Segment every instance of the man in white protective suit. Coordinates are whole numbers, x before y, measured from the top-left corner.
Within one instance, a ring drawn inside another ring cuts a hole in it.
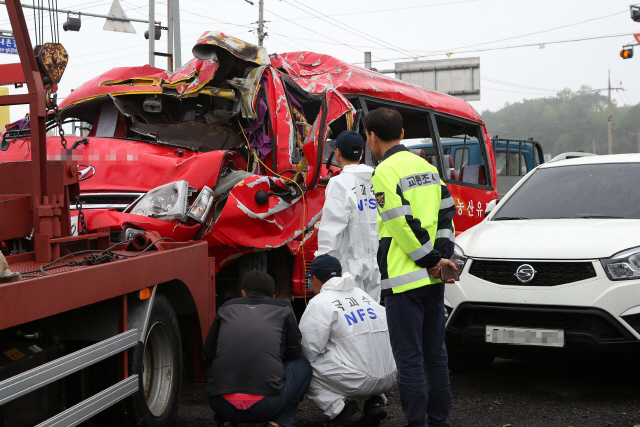
[[[356,131],[342,131],[330,145],[334,150],[335,159],[342,167],[341,174],[330,179],[325,194],[325,201],[318,233],[318,250],[315,255],[326,254],[332,255],[340,261],[343,271],[351,273],[354,277],[356,286],[369,294],[377,303],[380,299],[380,275],[377,262],[378,239],[376,202],[371,180],[374,168],[359,163],[365,141]]]
[[[302,353],[310,362],[313,374],[306,396],[331,419],[325,426],[344,427],[355,425],[375,426],[387,415],[384,406],[386,399],[384,394],[395,385],[397,372],[390,343],[385,309],[369,295],[355,286],[354,277],[346,271],[343,275],[340,262],[332,256],[324,254],[313,259],[308,275],[309,286],[316,295],[309,303],[302,317],[299,325],[302,336]],[[357,402],[364,403],[362,412]]]

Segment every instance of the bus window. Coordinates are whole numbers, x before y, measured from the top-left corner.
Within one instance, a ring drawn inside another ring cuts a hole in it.
[[[435,114],[435,120],[442,147],[449,146],[454,155],[445,155],[443,160],[445,164],[445,175],[447,180],[454,181],[456,185],[467,186],[491,186],[491,178],[485,151],[481,126],[474,123]]]

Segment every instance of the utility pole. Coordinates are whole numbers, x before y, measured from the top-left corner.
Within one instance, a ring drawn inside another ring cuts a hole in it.
[[[371,69],[372,67],[372,61],[371,52],[364,52],[364,67],[367,69]]]
[[[264,28],[263,9],[263,0],[259,0],[259,13],[258,30],[258,34],[259,46],[262,47],[263,45],[263,41],[266,35],[264,32]]]
[[[613,143],[612,132],[612,123],[611,100],[611,90],[610,71],[609,69],[608,86],[608,153],[609,155],[613,154],[612,147]]]
[[[608,86],[607,91],[608,89],[608,154],[613,154],[613,148],[612,125],[612,119],[611,98],[611,90],[625,90],[621,87],[613,88],[611,86],[610,73],[610,69],[609,71]],[[605,89],[595,89],[594,92],[598,92]]]
[[[259,0],[259,19],[257,23],[258,25],[258,45],[263,48],[263,42],[268,34],[264,32],[264,23],[265,23],[263,15],[264,5],[263,0]],[[255,5],[252,0],[243,0],[251,5]]]
[[[149,0],[149,23],[148,27],[149,41],[149,65],[153,67],[155,66],[155,5],[155,0]]]

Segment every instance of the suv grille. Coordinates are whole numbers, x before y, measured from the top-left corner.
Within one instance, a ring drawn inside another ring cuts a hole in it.
[[[472,264],[469,271],[470,274],[477,277],[490,282],[502,285],[527,286],[555,286],[588,279],[596,276],[595,270],[591,262],[541,262],[485,260],[472,260]],[[524,264],[528,264],[532,266],[536,272],[533,279],[527,283],[523,283],[518,280],[515,275],[517,268]]]
[[[561,329],[568,333],[581,333],[593,335],[602,340],[626,340],[629,336],[615,320],[608,314],[597,309],[566,307],[556,307],[552,308],[544,307],[511,306],[507,307],[483,305],[464,304],[456,312],[448,328],[452,330],[463,331],[467,328],[474,326],[483,328],[488,325],[496,326],[549,329]]]

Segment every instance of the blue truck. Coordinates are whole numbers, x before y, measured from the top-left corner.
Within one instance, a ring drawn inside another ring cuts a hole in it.
[[[544,161],[542,146],[531,138],[524,140],[499,138],[497,135],[491,140],[496,164],[498,193],[501,198],[525,175]],[[445,163],[444,168],[452,179],[466,182],[462,171],[466,166],[483,165],[483,154],[478,140],[473,138],[468,140],[456,140],[442,141],[443,158]],[[413,152],[431,162],[435,159],[435,150],[432,143],[427,139],[417,141],[413,140],[406,145]]]

